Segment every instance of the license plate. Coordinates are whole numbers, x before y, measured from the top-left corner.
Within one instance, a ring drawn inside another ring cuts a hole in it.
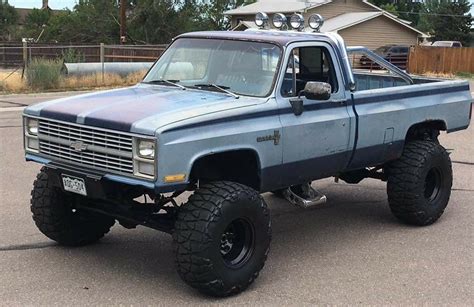
[[[87,197],[87,193],[84,179],[71,176],[67,175],[62,175],[63,186],[65,191],[67,191],[79,194]]]

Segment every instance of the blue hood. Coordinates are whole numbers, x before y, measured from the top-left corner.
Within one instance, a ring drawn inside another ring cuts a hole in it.
[[[177,122],[211,113],[233,109],[257,104],[263,100],[256,98],[244,98],[236,99],[224,93],[196,90],[191,89],[185,90],[169,86],[149,85],[142,84],[132,87],[87,94],[49,101],[31,106],[25,109],[25,114],[103,128],[138,133],[153,135],[158,128]]]

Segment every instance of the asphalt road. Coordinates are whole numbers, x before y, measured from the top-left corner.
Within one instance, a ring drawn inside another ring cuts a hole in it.
[[[328,196],[327,204],[308,210],[299,209],[269,194],[263,195],[272,210],[273,238],[270,256],[259,278],[246,292],[234,297],[218,300],[202,296],[181,281],[174,269],[171,236],[142,227],[129,231],[117,225],[100,243],[85,247],[69,249],[57,245],[42,235],[33,224],[29,208],[29,194],[39,165],[25,162],[23,156],[20,115],[23,105],[71,94],[60,94],[0,96],[0,305],[139,305],[232,304],[263,305],[353,305],[474,305],[474,299],[474,124],[466,131],[441,136],[441,143],[452,152],[454,183],[451,201],[444,215],[435,225],[422,228],[402,225],[392,216],[388,208],[384,183],[368,179],[357,185],[335,183],[330,179],[318,181],[313,184]]]

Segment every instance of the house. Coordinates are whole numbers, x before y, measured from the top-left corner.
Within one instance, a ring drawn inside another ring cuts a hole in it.
[[[257,2],[224,12],[224,14],[230,17],[232,30],[244,30],[250,28],[257,28],[253,21],[256,13],[264,12],[268,14],[270,19],[270,27],[273,14],[278,13],[284,13],[288,18],[294,13],[301,13],[307,20],[310,15],[316,13],[326,18],[320,32],[336,32],[344,38],[347,45],[361,45],[373,49],[389,44],[416,45],[428,37],[428,35],[411,26],[409,21],[403,20],[364,0],[289,0],[285,1],[279,0],[259,0]]]

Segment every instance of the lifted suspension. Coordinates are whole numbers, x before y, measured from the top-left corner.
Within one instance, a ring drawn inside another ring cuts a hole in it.
[[[169,196],[160,195],[160,197],[155,198],[154,203],[143,203],[133,200],[129,200],[124,202],[105,200],[95,200],[92,202],[76,202],[75,208],[95,212],[113,217],[118,220],[121,225],[127,228],[134,228],[138,225],[144,226],[168,233],[172,233],[174,229],[174,225],[178,209],[178,205],[174,199],[183,192],[176,192]],[[170,202],[172,206],[167,206]]]

